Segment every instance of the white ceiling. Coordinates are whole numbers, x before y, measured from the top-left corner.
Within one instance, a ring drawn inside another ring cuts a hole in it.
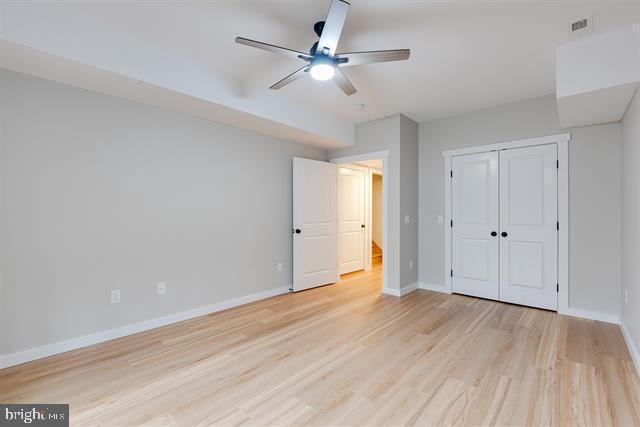
[[[350,51],[412,48],[410,61],[360,66],[344,71],[360,92],[348,98],[329,82],[316,82],[309,78],[298,81],[274,93],[268,86],[301,66],[297,61],[233,43],[237,35],[305,51],[317,40],[312,28],[313,22],[324,19],[330,0],[149,1],[42,1],[34,2],[3,2],[2,38],[47,52],[158,84],[172,81],[173,87],[192,95],[211,100],[224,92],[246,111],[259,115],[259,111],[279,108],[282,117],[305,113],[326,125],[335,122],[337,126],[362,122],[400,112],[419,122],[553,93],[555,84],[555,47],[568,40],[567,23],[586,16],[594,16],[594,32],[601,32],[637,21],[640,16],[639,3],[631,1],[477,1],[473,2],[400,0],[388,1],[354,0],[338,50]],[[365,104],[365,111],[356,111],[354,104]]]

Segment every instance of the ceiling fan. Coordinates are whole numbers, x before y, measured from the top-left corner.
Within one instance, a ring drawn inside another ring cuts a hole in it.
[[[332,0],[328,15],[325,21],[316,22],[313,29],[320,39],[313,45],[308,54],[303,52],[240,37],[234,39],[237,43],[281,54],[308,62],[304,66],[271,86],[270,89],[278,89],[309,74],[316,80],[325,81],[333,78],[337,86],[347,95],[352,95],[358,91],[344,74],[340,68],[358,65],[381,62],[407,60],[411,54],[408,49],[356,52],[336,54],[336,50],[346,19],[350,4],[343,0]]]

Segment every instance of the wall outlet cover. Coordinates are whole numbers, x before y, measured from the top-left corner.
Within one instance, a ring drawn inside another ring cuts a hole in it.
[[[110,294],[111,302],[111,304],[115,304],[119,303],[121,299],[120,290],[112,290]]]
[[[160,295],[165,294],[166,292],[166,283],[164,282],[159,282],[157,285],[157,294]]]

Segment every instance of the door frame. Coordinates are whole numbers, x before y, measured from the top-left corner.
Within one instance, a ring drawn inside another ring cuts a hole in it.
[[[359,171],[364,173],[364,223],[365,225],[363,243],[363,270],[368,271],[372,269],[371,257],[371,246],[370,242],[371,238],[371,222],[370,218],[371,204],[371,173],[370,168],[354,164],[338,164],[337,177],[338,181],[337,188],[338,199],[337,203],[338,221],[337,219],[338,234],[338,271],[340,275],[340,260],[342,255],[341,246],[341,221],[340,214],[342,207],[342,189],[340,181],[341,177],[341,173],[340,168],[344,166],[346,168]],[[370,243],[367,245],[367,240]]]
[[[382,262],[382,290],[388,289],[388,266],[387,262],[389,255],[387,250],[388,238],[389,205],[390,201],[388,195],[388,163],[389,150],[374,152],[366,153],[338,158],[330,159],[330,163],[341,164],[356,163],[360,161],[381,159],[383,165],[382,172],[383,180],[382,191],[383,217],[382,221],[383,235],[383,245],[382,249],[383,253]],[[370,241],[370,225],[366,233],[365,241]],[[371,265],[370,258],[365,264]],[[368,252],[370,255],[370,247]],[[371,210],[369,206],[369,212]]]
[[[558,313],[565,314],[569,312],[569,205],[568,144],[571,138],[571,133],[564,133],[555,135],[517,140],[445,151],[442,153],[444,160],[444,269],[444,285],[443,289],[445,293],[452,294],[452,279],[450,274],[452,263],[452,251],[451,216],[452,212],[451,185],[452,157],[467,154],[471,154],[540,145],[556,144],[558,155],[558,217],[559,224],[558,245]]]

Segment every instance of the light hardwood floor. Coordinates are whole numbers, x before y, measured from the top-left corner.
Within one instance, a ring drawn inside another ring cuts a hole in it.
[[[293,424],[547,425],[640,426],[640,383],[617,326],[561,316],[550,312],[455,295],[446,295],[419,290],[400,299],[380,294],[380,265],[372,271],[346,275],[341,283],[296,294],[277,297],[189,321],[0,371],[0,402],[71,403],[71,424],[135,425],[140,424]]]
[[[382,252],[381,248],[372,241],[372,258],[382,257]]]

